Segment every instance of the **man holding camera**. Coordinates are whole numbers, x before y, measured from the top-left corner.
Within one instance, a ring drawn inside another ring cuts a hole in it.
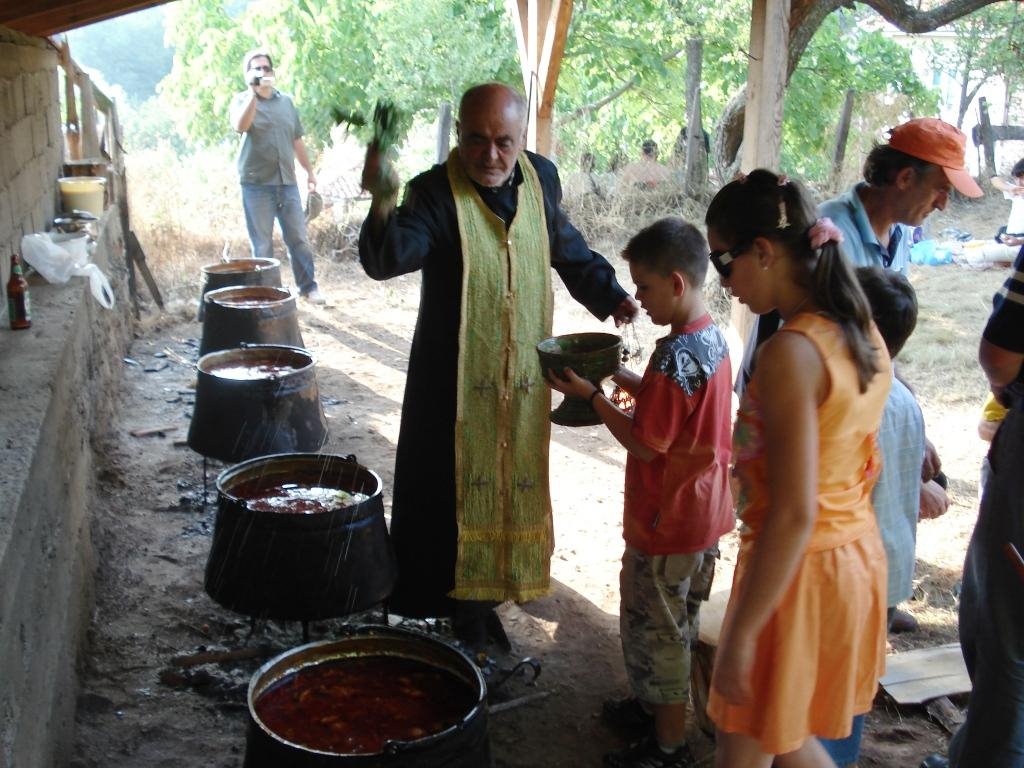
[[[316,179],[302,139],[303,129],[292,99],[276,89],[272,59],[265,50],[253,50],[243,58],[243,71],[248,88],[236,96],[229,110],[232,128],[242,135],[238,164],[246,223],[255,259],[272,257],[272,238],[274,218],[278,220],[289,256],[296,285],[302,297],[315,304],[325,304],[315,279],[312,250],[307,237],[304,214],[294,168],[296,158],[306,173],[309,192],[316,191]]]

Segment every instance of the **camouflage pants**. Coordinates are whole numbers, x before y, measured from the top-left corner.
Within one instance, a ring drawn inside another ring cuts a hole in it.
[[[686,702],[689,691],[691,646],[698,640],[700,602],[709,596],[718,551],[716,546],[703,552],[668,555],[647,555],[628,546],[622,558],[620,581],[620,634],[626,670],[635,697],[652,704],[668,704]]]

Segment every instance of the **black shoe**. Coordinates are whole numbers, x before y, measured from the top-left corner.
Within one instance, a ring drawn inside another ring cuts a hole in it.
[[[601,717],[604,722],[629,739],[637,739],[650,733],[654,725],[654,718],[653,714],[644,709],[637,697],[628,697],[622,699],[608,700],[603,703]]]
[[[607,768],[696,768],[697,764],[688,747],[685,743],[677,748],[671,753],[665,753],[658,744],[655,737],[651,735],[621,751],[606,753],[603,758],[603,765]]]
[[[504,654],[512,651],[511,643],[494,608],[496,603],[489,601],[468,601],[460,600],[455,602],[452,620],[452,627],[455,637],[475,652],[483,652],[487,650],[490,643],[494,643]]]
[[[937,754],[932,754],[925,758],[920,765],[920,768],[948,768],[949,763],[947,758]]]

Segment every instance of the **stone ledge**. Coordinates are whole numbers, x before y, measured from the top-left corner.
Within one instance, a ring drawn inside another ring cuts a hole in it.
[[[109,276],[118,301],[113,311],[104,310],[92,297],[86,280],[75,278],[65,285],[31,284],[33,328],[16,332],[0,327],[0,358],[4,361],[0,395],[4,404],[0,421],[0,603],[0,733],[0,765],[32,768],[64,764],[73,736],[76,689],[75,666],[92,606],[93,563],[90,528],[93,481],[93,436],[106,430],[114,414],[124,352],[131,332],[131,307],[126,288],[122,235],[115,208],[102,219],[100,241],[93,259]]]

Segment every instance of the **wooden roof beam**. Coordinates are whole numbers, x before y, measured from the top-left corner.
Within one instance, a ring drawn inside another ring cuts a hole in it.
[[[527,133],[527,148],[546,155],[550,153],[552,141],[551,123],[555,94],[573,8],[573,0],[507,0],[516,36],[524,87],[530,103]]]
[[[9,0],[0,5],[0,24],[25,34],[44,37],[139,10],[163,4],[169,0],[71,0]]]

